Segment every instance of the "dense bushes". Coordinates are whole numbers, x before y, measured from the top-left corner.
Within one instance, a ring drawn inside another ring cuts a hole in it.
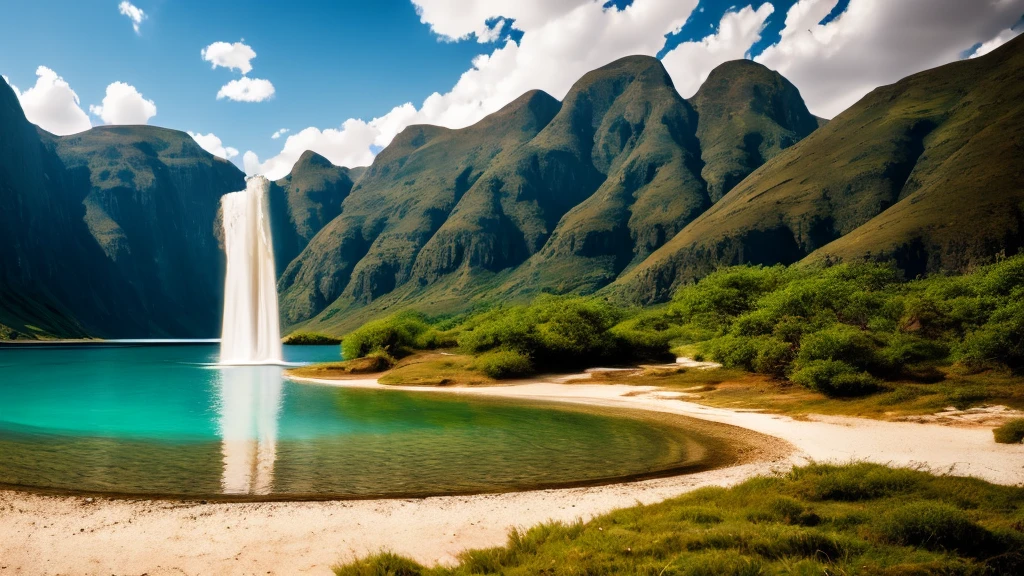
[[[529,357],[522,353],[514,350],[496,349],[482,354],[476,358],[473,367],[492,378],[501,379],[525,376],[533,372],[533,366]]]
[[[877,264],[839,265],[827,268],[737,267],[717,271],[698,283],[681,289],[663,316],[680,324],[672,328],[679,336],[677,342],[695,344],[704,355],[728,366],[790,379],[831,396],[854,396],[881,390],[883,380],[897,378],[934,378],[937,372],[928,363],[957,360],[975,369],[996,368],[1024,370],[1024,257],[1019,255],[964,276],[938,276],[906,282],[892,266]]]
[[[537,369],[563,368],[621,362],[634,359],[646,346],[637,349],[630,345],[627,330],[621,334],[611,330],[626,314],[602,300],[574,297],[557,298],[549,296],[540,298],[530,305],[497,310],[471,319],[460,329],[458,340],[460,347],[472,353],[481,353],[496,350],[513,351],[530,359]]]
[[[727,366],[788,379],[831,396],[856,396],[882,389],[885,381],[900,378],[930,382],[943,378],[935,363],[958,361],[974,370],[997,368],[1024,371],[1024,256],[1013,257],[966,275],[933,277],[905,282],[894,267],[881,264],[845,264],[822,268],[740,266],[723,269],[679,290],[671,303],[645,309],[620,307],[596,297],[543,296],[528,305],[500,307],[434,323],[422,315],[401,314],[367,324],[344,339],[344,357],[356,358],[377,350],[399,357],[409,350],[458,347],[469,354],[490,354],[477,363],[486,373],[520,375],[535,370],[563,370],[596,365],[667,359],[670,346],[683,345]]]
[[[420,347],[422,337],[430,331],[431,327],[420,314],[404,313],[367,323],[345,337],[342,343],[343,357],[347,359],[360,358],[374,352],[382,352],[394,357],[400,357],[407,354],[413,349]]]

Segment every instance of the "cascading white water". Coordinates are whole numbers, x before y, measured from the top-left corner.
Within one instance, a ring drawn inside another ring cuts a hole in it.
[[[282,348],[280,334],[274,258],[269,217],[269,181],[260,175],[247,179],[246,190],[224,195],[221,200],[227,267],[221,345],[220,363],[232,365],[247,364],[282,364]]]

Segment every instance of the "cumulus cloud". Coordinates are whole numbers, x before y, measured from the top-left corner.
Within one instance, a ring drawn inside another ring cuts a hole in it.
[[[960,59],[964,51],[979,43],[997,40],[997,35],[1018,20],[1024,11],[1024,0],[870,0],[851,0],[844,14],[824,25],[818,24],[833,8],[839,0],[799,0],[787,13],[780,41],[767,49],[755,59],[785,76],[799,88],[811,111],[819,116],[832,117],[851,105],[877,86],[889,84],[911,74]]]
[[[262,102],[272,97],[275,93],[275,89],[273,85],[269,80],[263,79],[244,77],[231,81],[221,87],[217,94],[217,100],[227,98],[234,101],[245,102]]]
[[[246,173],[250,175],[259,173],[274,181],[288,174],[301,154],[307,150],[314,150],[339,166],[365,166],[371,163],[374,155],[369,148],[381,134],[380,124],[381,119],[365,122],[361,120],[349,119],[338,129],[329,129],[321,130],[313,127],[307,128],[288,137],[281,152],[277,155],[262,163],[254,152],[247,151],[243,158]]]
[[[249,46],[240,41],[235,43],[215,42],[201,50],[201,57],[212,64],[211,68],[223,67],[240,71],[243,75],[249,73],[252,69],[251,60],[257,56],[256,52]]]
[[[67,135],[87,130],[92,126],[88,116],[81,108],[79,98],[66,81],[55,72],[44,66],[39,66],[36,71],[37,78],[35,85],[21,93],[17,91],[22,108],[29,121],[50,132],[59,135]]]
[[[147,124],[150,118],[156,115],[157,109],[154,101],[145,99],[134,86],[121,82],[115,82],[107,86],[105,96],[102,101],[101,105],[91,105],[89,109],[91,113],[102,119],[105,124]]]
[[[1024,26],[1021,26],[1016,29],[1009,28],[1001,32],[993,38],[983,43],[972,53],[970,57],[974,58],[982,56],[996,49],[1017,36],[1024,30]]]
[[[260,165],[258,157],[253,151],[246,151],[243,157],[243,169],[247,176],[253,176],[260,173]]]
[[[279,155],[261,164],[258,171],[272,177],[284,176],[305,149],[312,149],[339,165],[352,166],[369,164],[373,156],[372,147],[386,146],[396,134],[410,124],[429,123],[455,128],[470,125],[531,89],[540,89],[562,99],[573,83],[585,73],[618,58],[635,54],[655,55],[663,47],[665,35],[679,30],[697,5],[697,0],[635,0],[627,8],[604,7],[604,0],[498,0],[468,3],[455,0],[414,0],[421,20],[443,39],[454,40],[475,36],[480,40],[494,37],[498,19],[514,20],[511,27],[522,32],[520,42],[507,40],[490,53],[478,56],[449,92],[431,94],[418,109],[411,102],[398,106],[383,116],[369,121],[350,119],[336,129],[308,128],[289,137]]]
[[[464,127],[493,112],[530,89],[542,89],[561,100],[578,77],[617,58],[634,54],[656,55],[665,45],[665,35],[679,31],[696,7],[697,0],[634,0],[627,8],[606,7],[604,0],[412,0],[422,21],[443,40],[456,41],[475,37],[478,42],[495,41],[507,25],[522,33],[519,42],[508,39],[478,57],[450,90],[429,95],[418,108],[408,102],[369,122],[351,119],[334,129],[309,128],[290,136],[280,154],[262,163],[252,153],[249,167],[274,177],[284,176],[305,149],[312,149],[339,165],[355,166],[370,162],[376,148],[386,146],[398,132],[413,123],[431,123],[453,128]],[[830,118],[879,85],[891,83],[907,75],[958,59],[971,46],[983,43],[985,49],[1007,39],[1003,32],[1024,13],[1024,0],[851,0],[844,14],[824,25],[819,24],[839,0],[799,0],[787,13],[781,40],[754,59],[787,76],[800,90],[813,113]],[[760,36],[773,7],[768,1],[743,2],[723,16],[717,32],[702,39],[680,44],[666,54],[663,61],[681,95],[691,96],[716,65],[746,56]]]
[[[271,137],[271,139],[278,139],[283,135],[291,131],[287,128],[281,128],[273,133]]]
[[[503,17],[514,19],[513,27],[519,30],[535,29],[563,16],[582,6],[589,4],[604,4],[595,0],[490,0],[486,2],[458,0],[412,0],[422,23],[429,25],[432,31],[446,41],[454,41],[466,39],[474,35],[482,42],[487,42],[495,34],[494,27],[487,23]]]
[[[232,147],[224,146],[220,138],[213,133],[205,134],[189,132],[188,133],[203,149],[212,154],[221,158],[228,160],[238,156],[239,151]]]
[[[120,14],[128,17],[132,24],[134,30],[136,34],[140,34],[140,23],[148,17],[144,11],[127,1],[122,1],[118,6]]]
[[[663,64],[669,72],[678,91],[683,97],[688,98],[694,95],[713,69],[723,63],[731,60],[742,59],[754,43],[758,41],[767,19],[774,9],[772,5],[766,2],[755,10],[751,5],[737,11],[725,13],[720,23],[718,33],[707,37],[701,40],[681,43],[663,57]]]

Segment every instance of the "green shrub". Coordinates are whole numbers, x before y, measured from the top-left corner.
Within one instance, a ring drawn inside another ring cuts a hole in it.
[[[896,544],[916,546],[934,550],[957,550],[978,555],[988,546],[989,535],[985,529],[977,525],[961,510],[947,504],[938,502],[916,502],[899,506],[884,516],[878,524],[877,531],[885,541]]]
[[[787,342],[775,337],[764,337],[756,339],[753,343],[756,351],[752,364],[754,371],[782,378],[786,373],[794,355],[793,346]]]
[[[997,443],[1012,444],[1021,443],[1024,439],[1024,418],[1020,418],[1009,421],[993,430],[994,438]]]
[[[409,353],[415,346],[418,337],[430,328],[421,315],[407,313],[403,313],[367,323],[344,338],[342,344],[343,358],[350,359],[363,357],[373,352],[380,351],[394,357],[400,357]]]
[[[432,350],[455,347],[458,344],[456,336],[450,331],[443,331],[432,327],[423,332],[415,338],[414,345],[415,349]]]
[[[286,345],[337,345],[341,342],[340,338],[320,333],[310,332],[297,332],[286,337],[282,342]]]
[[[855,397],[873,393],[880,389],[878,380],[866,372],[859,372],[852,366],[841,361],[831,360],[814,360],[809,362],[790,376],[792,381],[830,397]]]
[[[474,360],[473,367],[492,378],[503,379],[526,376],[533,373],[533,366],[529,357],[519,351],[504,349],[499,349],[483,353]]]
[[[804,335],[800,342],[800,348],[797,359],[798,367],[812,361],[838,361],[861,370],[868,370],[878,367],[880,363],[875,352],[877,347],[870,334],[860,329],[844,324],[836,324],[830,327]]]
[[[972,367],[983,368],[1005,366],[1017,371],[1024,369],[1024,301],[1016,301],[994,311],[989,321],[979,328],[968,333],[960,347],[958,356],[960,361]]]

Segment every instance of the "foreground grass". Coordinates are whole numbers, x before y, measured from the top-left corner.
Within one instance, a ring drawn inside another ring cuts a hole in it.
[[[976,479],[936,476],[916,470],[888,468],[868,463],[844,466],[816,465],[795,468],[786,476],[754,478],[732,488],[705,488],[662,503],[619,510],[586,522],[541,524],[525,531],[512,531],[506,546],[462,552],[455,567],[425,567],[409,559],[385,552],[334,568],[338,576],[402,576],[484,574],[535,575],[637,575],[878,574],[1024,574],[1024,488],[996,486]]]
[[[1020,377],[1004,371],[966,372],[955,367],[936,369],[938,376],[934,382],[926,383],[910,380],[898,380],[885,383],[884,388],[872,395],[852,398],[833,398],[788,381],[735,369],[724,368],[711,370],[654,367],[632,371],[596,372],[587,379],[571,381],[575,383],[598,383],[658,386],[691,394],[688,400],[717,407],[736,409],[756,409],[792,415],[816,414],[841,415],[880,418],[934,414],[950,407],[962,410],[978,406],[998,404],[1024,411],[1024,390]]]

